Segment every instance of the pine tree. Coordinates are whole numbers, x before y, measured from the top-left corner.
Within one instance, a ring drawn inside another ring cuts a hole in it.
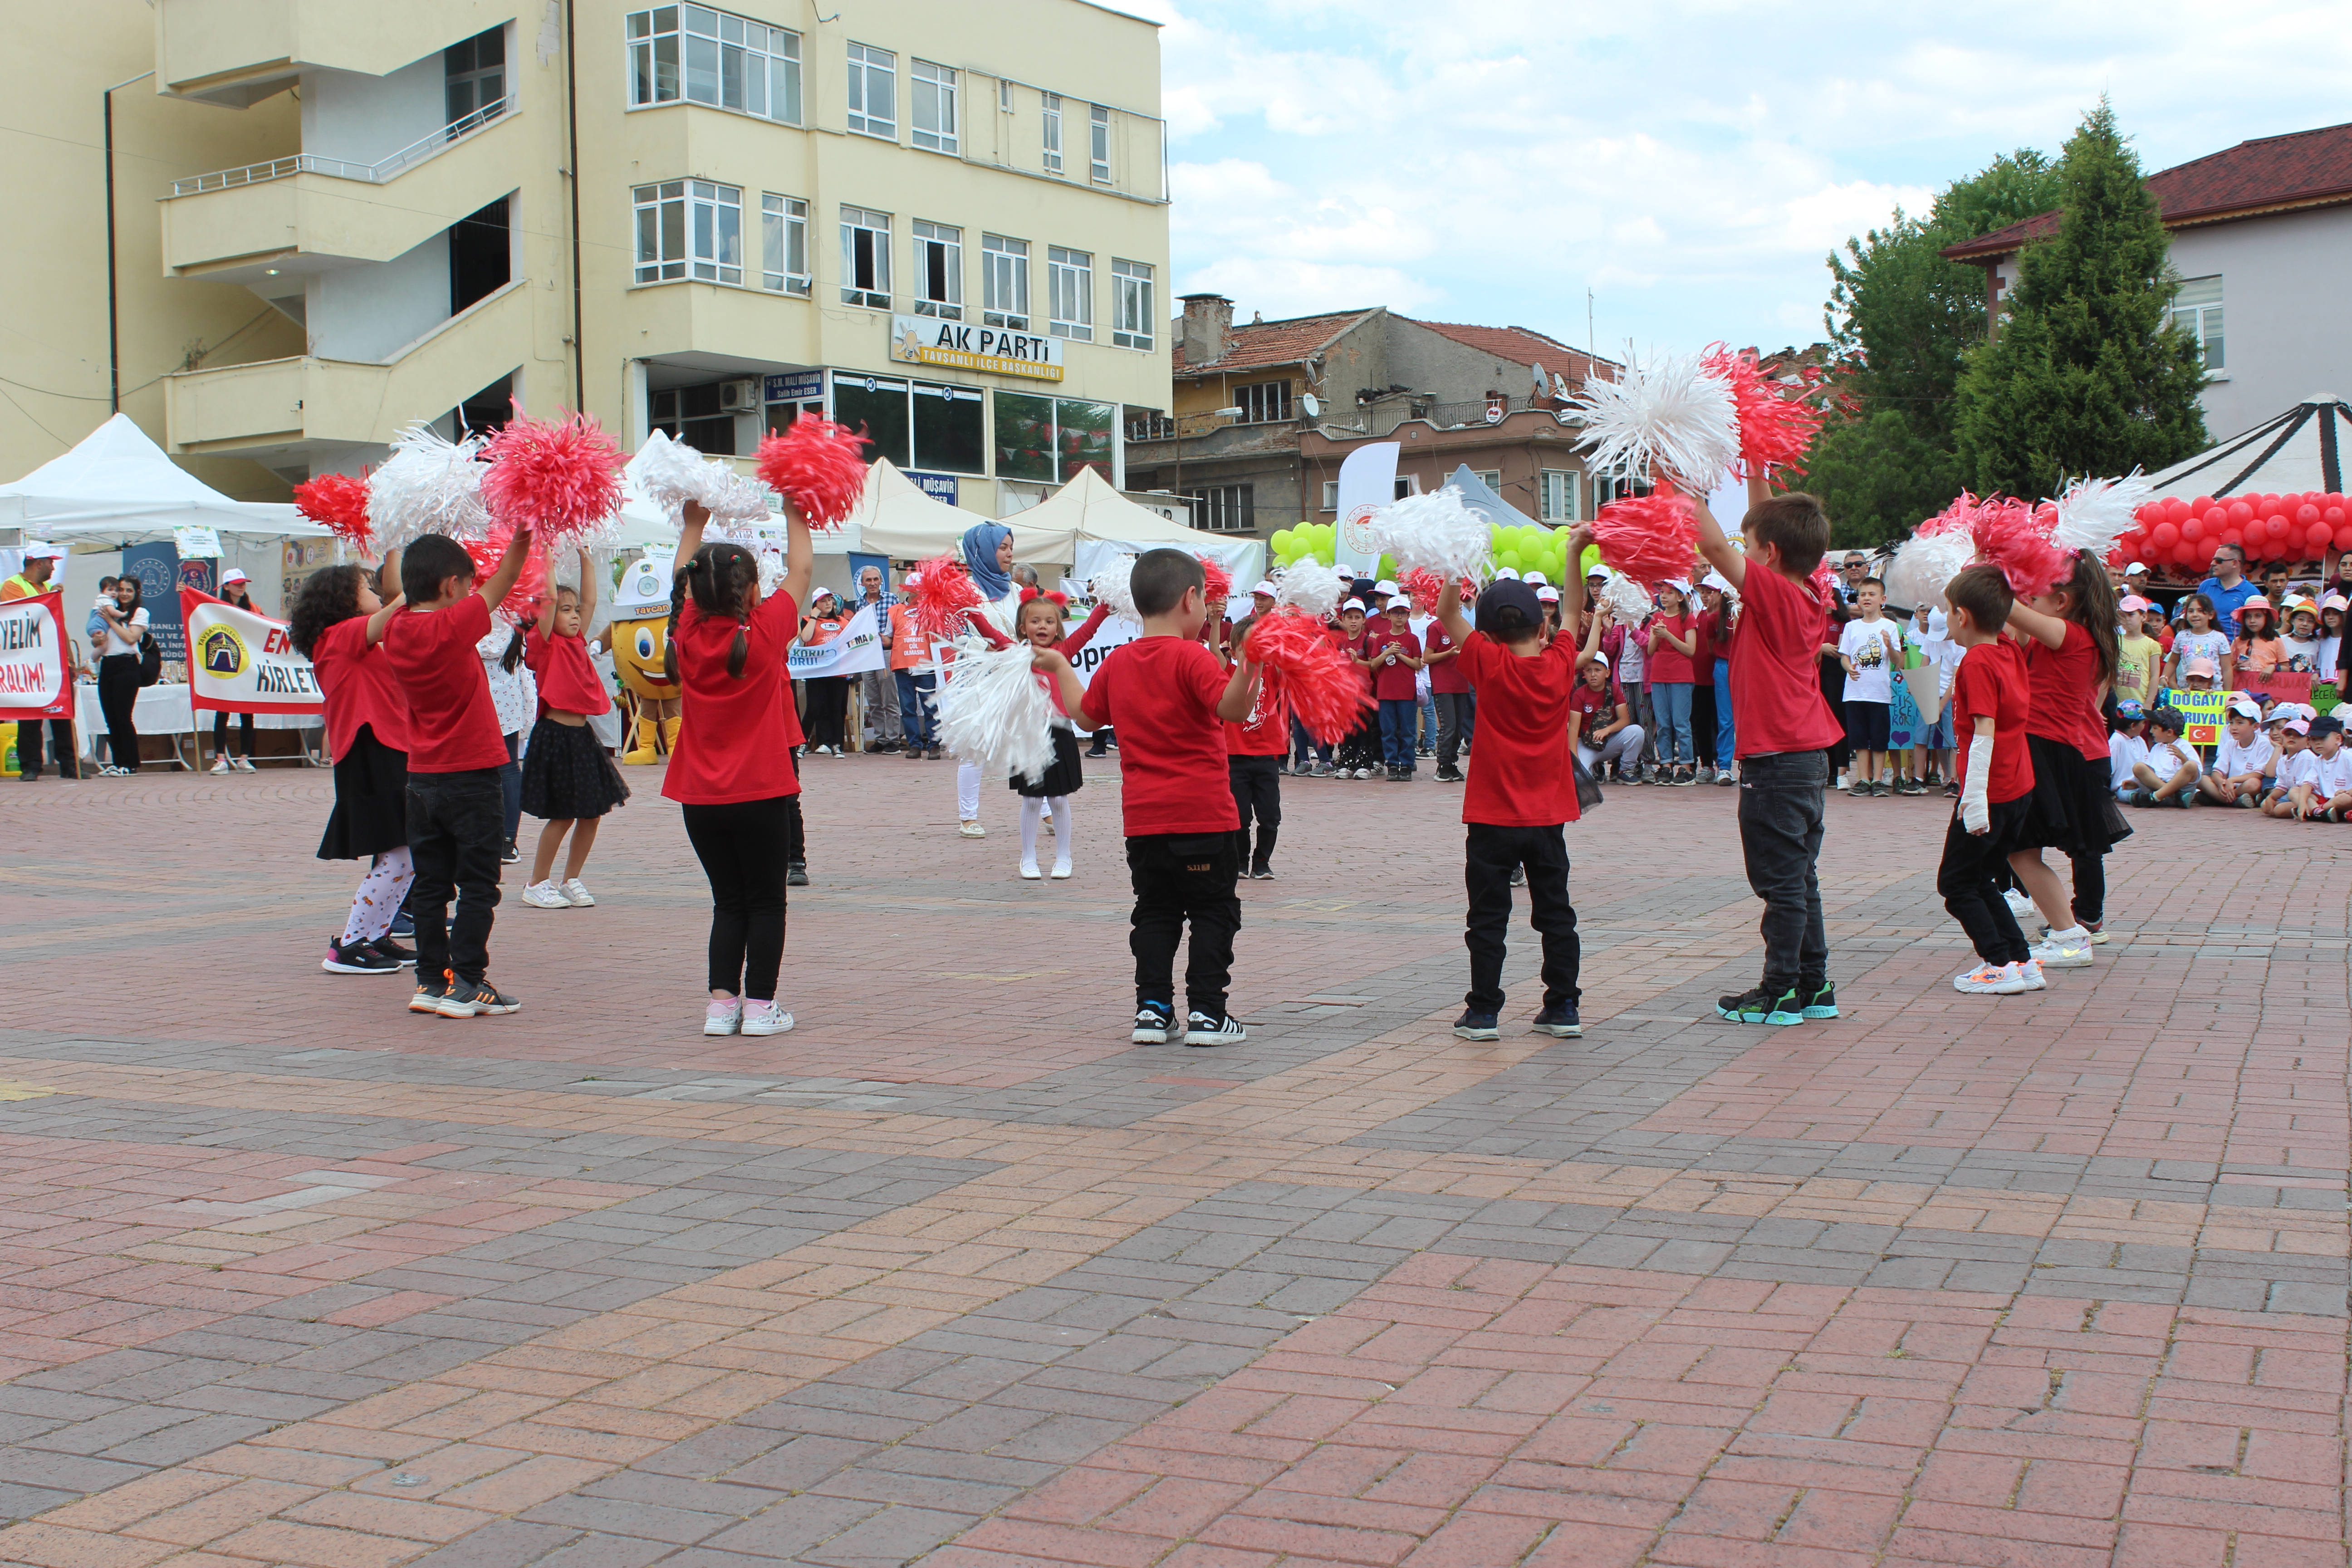
[[[2205,384],[2199,348],[2186,331],[2171,326],[2166,312],[2179,288],[2157,202],[2144,187],[2137,158],[2119,136],[2111,109],[2104,98],[2065,145],[2060,171],[2064,209],[2057,236],[2024,248],[2008,313],[1993,340],[1972,353],[1959,384],[1957,429],[1962,467],[1980,492],[2000,491],[2034,499],[2056,494],[2066,479],[2159,468],[2210,446],[2197,394]]]

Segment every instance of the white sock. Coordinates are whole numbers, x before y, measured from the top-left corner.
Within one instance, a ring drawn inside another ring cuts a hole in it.
[[[1043,798],[1024,795],[1022,799],[1021,824],[1022,844],[1022,866],[1026,868],[1034,867],[1043,807],[1045,804]]]
[[[1051,808],[1057,847],[1056,867],[1066,870],[1072,864],[1072,830],[1074,819],[1074,809],[1067,796],[1049,798],[1046,803]]]

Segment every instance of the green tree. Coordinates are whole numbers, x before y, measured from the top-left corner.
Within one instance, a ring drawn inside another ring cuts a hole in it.
[[[2066,144],[2059,171],[2063,213],[2057,235],[2023,249],[2008,313],[1994,339],[1970,353],[1958,389],[1956,430],[1963,467],[1979,491],[1999,490],[2031,498],[2055,494],[2067,478],[2159,468],[2210,446],[2198,395],[2205,383],[2199,347],[2188,333],[2171,324],[2167,310],[2179,289],[2158,204],[2145,188],[2137,160],[2118,132],[2111,108],[2103,98]]]

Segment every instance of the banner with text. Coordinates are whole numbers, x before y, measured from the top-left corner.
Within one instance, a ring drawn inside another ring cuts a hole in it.
[[[62,591],[54,591],[0,603],[0,719],[72,718],[73,698],[68,673],[62,622]]]
[[[2166,701],[2181,713],[2185,725],[2183,739],[2189,744],[2199,746],[2217,746],[2224,728],[2226,706],[2232,693],[2225,690],[2198,690],[2178,689],[2167,693]]]
[[[2234,684],[2237,689],[2281,702],[2311,703],[2317,675],[2309,671],[2248,672],[2242,669],[2237,672]]]
[[[285,623],[235,606],[194,589],[182,588],[179,596],[189,647],[190,704],[194,710],[264,714],[322,714],[324,699],[311,664],[293,649]]]
[[[877,629],[872,605],[858,608],[838,637],[814,647],[794,647],[788,651],[788,669],[792,679],[805,679],[854,674],[884,668],[886,647]]]
[[[1350,452],[1342,462],[1337,483],[1338,525],[1335,533],[1335,564],[1352,569],[1358,576],[1372,575],[1380,552],[1372,547],[1368,527],[1370,518],[1394,502],[1396,468],[1401,442],[1373,442]]]

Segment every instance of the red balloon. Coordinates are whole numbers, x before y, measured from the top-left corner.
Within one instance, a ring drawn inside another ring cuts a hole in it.
[[[2162,502],[2164,518],[2178,524],[2189,516],[2191,510],[2187,501],[2179,498],[2170,498]]]
[[[2210,510],[2215,504],[2215,498],[2209,495],[2196,497],[2190,503],[2191,510],[2201,513]]]
[[[2352,550],[2352,522],[2337,523],[2333,531],[2333,541],[2335,547],[2340,551]]]
[[[2331,528],[2342,525],[2347,518],[2347,510],[2342,504],[2330,503],[2322,512],[2322,520],[2329,524]]]
[[[2192,542],[2200,542],[2205,535],[2206,526],[2201,518],[2190,516],[2179,524],[2179,532],[2183,540]]]
[[[2150,531],[2151,542],[2161,550],[2169,550],[2179,542],[2181,537],[2181,531],[2169,521],[2157,524]]]
[[[2243,499],[2230,503],[2227,509],[2228,520],[2242,527],[2255,517],[2254,508]]]
[[[2284,542],[2287,533],[2287,520],[2282,515],[2273,513],[2263,520],[2263,531],[2269,539],[2274,542]]]
[[[2318,507],[2307,501],[2298,507],[2294,514],[2294,521],[2306,528],[2321,521],[2321,513]]]
[[[2170,558],[2173,563],[2185,566],[2192,564],[2196,558],[2196,546],[2184,542],[2173,546],[2170,552]]]
[[[2245,542],[2242,531],[2234,525],[2222,529],[2220,542],[2224,544],[2234,545],[2244,549]]]

